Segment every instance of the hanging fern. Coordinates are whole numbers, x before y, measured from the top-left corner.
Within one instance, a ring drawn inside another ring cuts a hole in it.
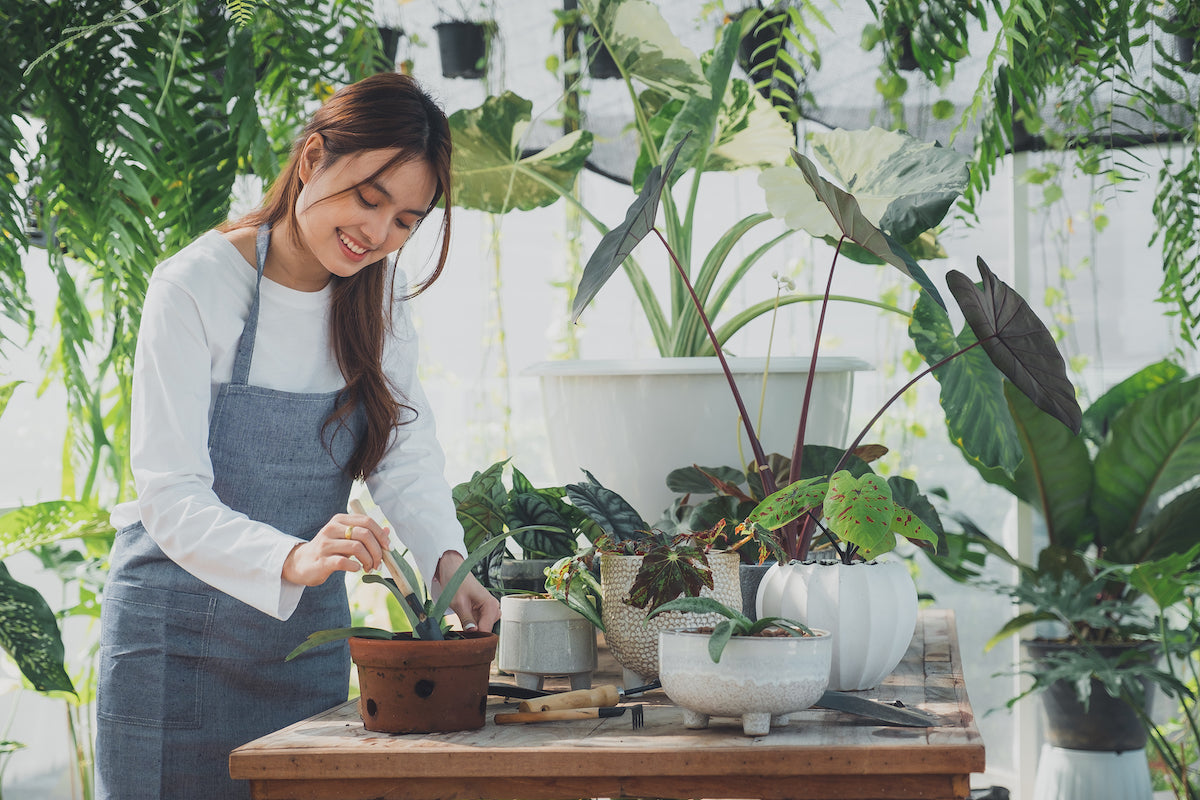
[[[250,24],[254,16],[254,8],[257,4],[259,0],[229,0],[227,6],[230,16],[236,25],[243,28]]]

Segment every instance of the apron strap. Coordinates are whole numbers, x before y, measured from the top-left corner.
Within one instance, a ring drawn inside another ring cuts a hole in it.
[[[254,349],[260,305],[260,289],[270,237],[270,227],[264,223],[258,229],[256,237],[256,260],[257,274],[255,288],[248,316],[241,335],[236,353],[231,380],[231,384],[240,385],[248,384],[250,368]]]

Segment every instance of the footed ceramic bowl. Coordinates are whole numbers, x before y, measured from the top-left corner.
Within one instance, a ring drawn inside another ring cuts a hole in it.
[[[689,728],[706,728],[710,717],[740,717],[745,735],[759,736],[768,734],[772,725],[787,725],[789,714],[809,708],[822,696],[829,682],[832,654],[832,635],[826,630],[814,629],[814,636],[732,637],[728,643],[719,662],[713,663],[708,651],[709,634],[690,631],[664,631],[659,633],[659,676],[664,690],[672,702],[683,709],[685,726]]]

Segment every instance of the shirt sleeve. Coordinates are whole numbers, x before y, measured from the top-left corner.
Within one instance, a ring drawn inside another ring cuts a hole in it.
[[[287,619],[298,605],[304,587],[282,580],[282,566],[289,552],[303,541],[239,513],[222,503],[213,490],[213,470],[207,447],[212,390],[210,374],[213,357],[202,316],[192,295],[167,279],[152,280],[145,301],[135,360],[131,432],[131,456],[140,517],[150,536],[169,558],[200,580],[269,615]]]
[[[463,530],[458,521],[449,485],[444,475],[445,457],[437,438],[434,416],[418,379],[418,343],[407,302],[402,301],[394,308],[393,333],[385,352],[385,369],[400,395],[399,400],[416,412],[402,412],[407,422],[397,429],[383,460],[366,482],[371,495],[391,524],[398,539],[410,550],[425,583],[430,585],[438,561],[446,551],[457,551],[466,557]]]

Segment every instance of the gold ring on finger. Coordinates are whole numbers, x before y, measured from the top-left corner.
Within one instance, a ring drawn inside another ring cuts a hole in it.
[[[348,540],[353,538],[353,534],[355,526],[351,525],[346,528],[345,534],[345,538]]]

